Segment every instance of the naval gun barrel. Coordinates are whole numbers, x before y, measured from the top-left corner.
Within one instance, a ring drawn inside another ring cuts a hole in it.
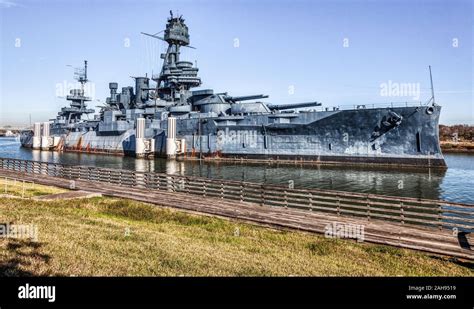
[[[233,102],[242,101],[252,100],[259,99],[267,98],[270,96],[266,95],[260,94],[258,95],[240,96],[231,96],[225,95],[224,98],[227,101]]]
[[[297,108],[321,106],[322,104],[323,103],[315,102],[305,102],[303,103],[288,104],[274,105],[268,105],[268,108],[271,110],[280,110],[293,109]]]

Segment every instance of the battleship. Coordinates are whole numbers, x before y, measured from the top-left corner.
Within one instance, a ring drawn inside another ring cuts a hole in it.
[[[215,92],[211,89],[199,89],[202,83],[194,63],[180,59],[180,49],[191,48],[189,30],[182,16],[174,16],[171,11],[163,35],[143,33],[141,34],[168,43],[166,52],[161,54],[163,63],[159,74],[149,76],[134,77],[135,85],[119,88],[116,82],[109,83],[110,95],[98,113],[86,105],[92,99],[86,96],[84,86],[88,81],[87,60],[76,78],[81,84],[80,89],[72,89],[66,98],[71,104],[62,108],[55,119],[41,123],[35,123],[32,129],[21,132],[21,146],[48,151],[62,151],[128,155],[140,158],[165,157],[171,159],[202,159],[286,161],[343,164],[371,164],[446,167],[439,143],[438,124],[441,108],[435,101],[433,87],[431,100],[423,104],[390,104],[386,106],[358,105],[350,108],[334,107],[324,107],[318,102],[275,104],[264,102],[269,96],[261,94],[244,96],[232,96],[225,92]],[[83,119],[92,114],[94,119]]]

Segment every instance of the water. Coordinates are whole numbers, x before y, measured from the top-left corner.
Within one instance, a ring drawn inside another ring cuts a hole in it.
[[[446,154],[445,158],[448,166],[448,170],[427,169],[412,169],[369,168],[340,166],[319,166],[311,167],[291,166],[245,165],[234,163],[229,164],[191,161],[183,162],[169,161],[164,159],[146,160],[124,157],[87,154],[44,152],[21,148],[18,139],[12,138],[0,138],[0,157],[23,159],[52,162],[66,164],[91,165],[100,167],[162,172],[173,174],[207,177],[270,183],[286,185],[293,180],[295,188],[317,188],[389,195],[420,198],[441,199],[456,202],[474,204],[474,154]]]

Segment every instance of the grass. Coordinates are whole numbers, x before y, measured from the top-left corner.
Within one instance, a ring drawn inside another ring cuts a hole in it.
[[[20,180],[11,178],[0,177],[0,196],[6,196],[23,197],[27,198],[37,196],[51,194],[66,192],[66,190],[54,187],[40,185],[29,181],[24,182]]]
[[[38,225],[38,242],[32,241],[0,238],[0,276],[7,276],[156,276],[366,276],[474,276],[473,264],[403,249],[344,240],[328,239],[323,236],[295,231],[281,231],[223,219],[191,214],[127,200],[108,198],[98,198],[71,200],[40,201],[2,197],[0,201],[0,223],[33,224]],[[38,186],[38,194],[44,194]]]

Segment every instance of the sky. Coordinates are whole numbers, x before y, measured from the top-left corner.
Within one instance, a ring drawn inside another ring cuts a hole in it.
[[[440,124],[474,124],[473,83],[473,6],[471,0],[401,0],[395,1],[343,0],[329,1],[308,0],[160,1],[116,0],[112,1],[0,0],[0,125],[24,126],[31,122],[51,120],[66,102],[63,96],[77,82],[73,79],[74,67],[80,67],[86,58],[89,64],[88,75],[91,82],[86,90],[94,98],[89,107],[102,105],[109,93],[108,82],[118,82],[120,87],[133,85],[133,76],[158,73],[161,65],[159,54],[165,51],[166,43],[144,36],[140,32],[156,33],[164,29],[170,10],[184,17],[189,28],[193,49],[183,48],[182,59],[196,62],[203,82],[201,89],[211,88],[218,92],[227,92],[231,95],[268,94],[267,103],[278,104],[317,101],[326,106],[334,106],[418,101],[427,102],[431,96],[428,66],[432,66],[436,103],[442,105]]]

